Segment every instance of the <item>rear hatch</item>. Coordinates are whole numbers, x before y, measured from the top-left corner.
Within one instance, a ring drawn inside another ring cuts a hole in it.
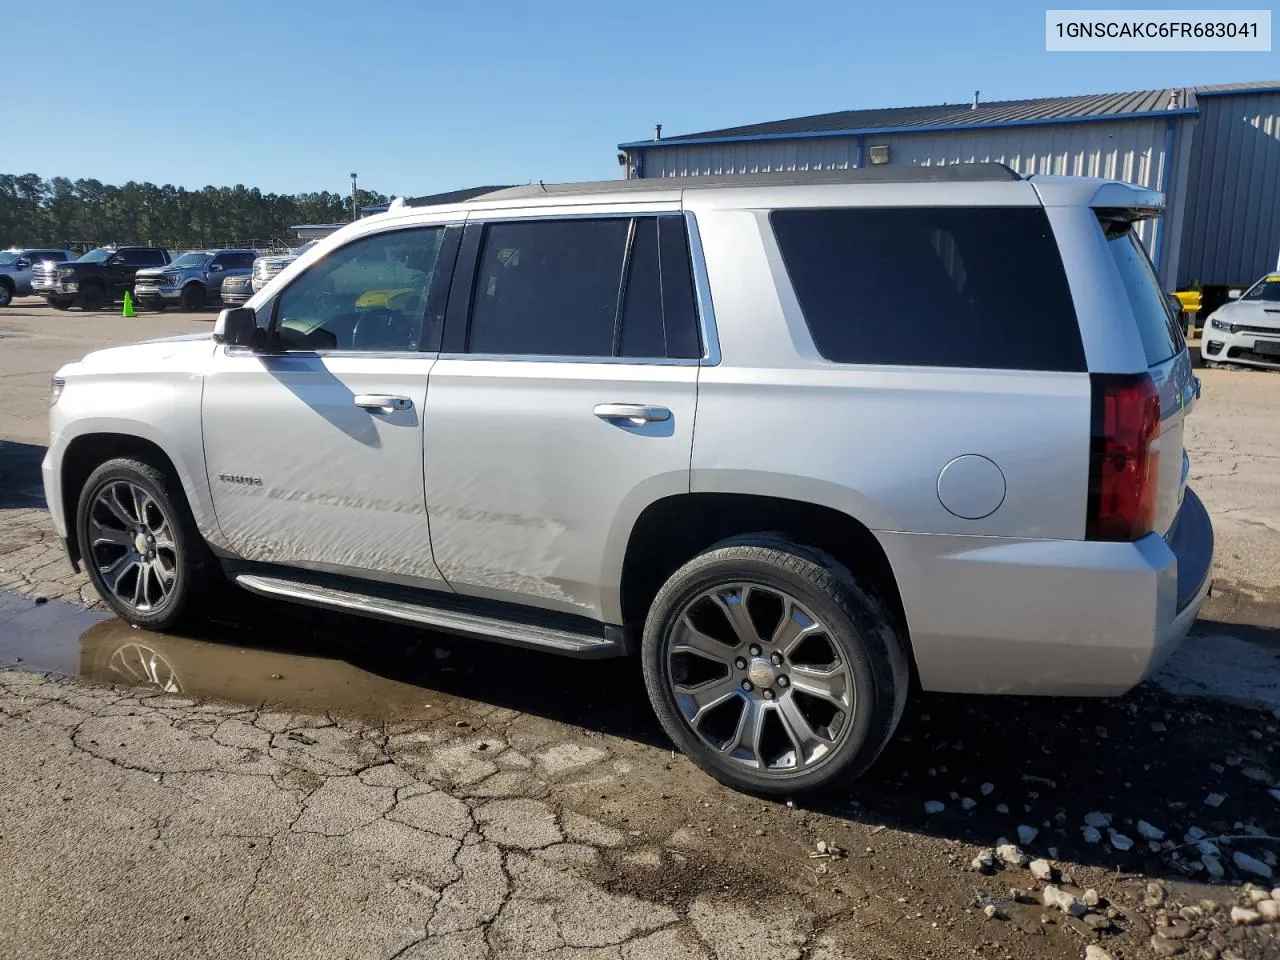
[[[1184,444],[1185,420],[1198,397],[1199,383],[1193,372],[1183,333],[1147,255],[1134,230],[1136,220],[1148,211],[1099,210],[1109,252],[1118,270],[1145,352],[1149,373],[1159,394],[1160,426],[1153,449],[1157,454],[1157,486],[1154,505],[1154,530],[1164,536],[1169,536],[1182,504],[1189,472],[1189,463]]]

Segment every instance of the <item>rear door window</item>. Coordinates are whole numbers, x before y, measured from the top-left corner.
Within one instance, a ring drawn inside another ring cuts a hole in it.
[[[1117,267],[1132,312],[1136,320],[1149,367],[1160,364],[1181,351],[1185,345],[1183,333],[1163,291],[1148,257],[1132,229],[1131,223],[1103,223],[1107,239],[1108,248]]]
[[[932,208],[839,208],[773,211],[770,218],[790,279],[817,349],[827,359],[837,363],[1059,371],[1086,371],[1085,356],[1064,268],[1045,212],[1039,207],[940,207]]]

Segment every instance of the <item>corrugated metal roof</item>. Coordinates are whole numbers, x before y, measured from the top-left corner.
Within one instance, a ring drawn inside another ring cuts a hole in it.
[[[1196,94],[1211,96],[1280,88],[1280,80],[1197,87],[1179,87],[1116,93],[980,102],[976,110],[969,103],[843,111],[666,137],[659,141],[641,141],[619,145],[621,149],[740,138],[791,137],[845,133],[907,131],[915,129],[964,128],[1109,119],[1123,119],[1137,115],[1196,111]]]

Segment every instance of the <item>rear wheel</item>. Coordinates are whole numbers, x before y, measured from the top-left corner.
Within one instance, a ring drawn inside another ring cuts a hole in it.
[[[166,311],[169,305],[167,301],[163,300],[157,300],[149,304],[149,308],[157,312],[162,312]]]
[[[107,299],[104,288],[97,284],[81,285],[76,304],[84,311],[96,311],[101,309],[105,306]]]
[[[181,299],[182,309],[188,311],[197,311],[203,309],[206,301],[206,294],[203,286],[199,283],[190,283],[183,289]]]
[[[0,280],[0,307],[6,307],[11,303],[13,296],[13,289],[8,282],[4,280]]]
[[[80,492],[77,514],[77,533],[85,568],[102,599],[124,620],[136,626],[160,630],[170,629],[194,612],[216,576],[213,559],[192,518],[184,496],[177,482],[149,463],[123,458],[110,460],[93,471]]]
[[[845,783],[868,768],[889,740],[905,705],[909,674],[903,644],[889,615],[875,598],[860,587],[848,570],[828,555],[774,535],[760,534],[723,541],[687,563],[660,589],[647,618],[642,645],[643,666],[650,698],[664,728],[681,749],[716,779],[738,789],[765,795],[792,795]]]
[[[48,305],[57,310],[67,310],[72,305],[71,301],[57,298],[45,298]]]

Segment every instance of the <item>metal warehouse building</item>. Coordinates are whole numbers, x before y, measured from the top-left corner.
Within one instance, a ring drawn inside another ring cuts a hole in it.
[[[1218,299],[1228,286],[1243,286],[1276,266],[1280,244],[1280,81],[1270,82],[1011,101],[970,103],[839,112],[618,145],[629,177],[658,177],[851,168],[867,165],[933,165],[980,161],[1003,162],[1018,172],[1115,178],[1157,189],[1168,196],[1165,217],[1143,225],[1143,238],[1167,290],[1205,287],[1206,301]]]

